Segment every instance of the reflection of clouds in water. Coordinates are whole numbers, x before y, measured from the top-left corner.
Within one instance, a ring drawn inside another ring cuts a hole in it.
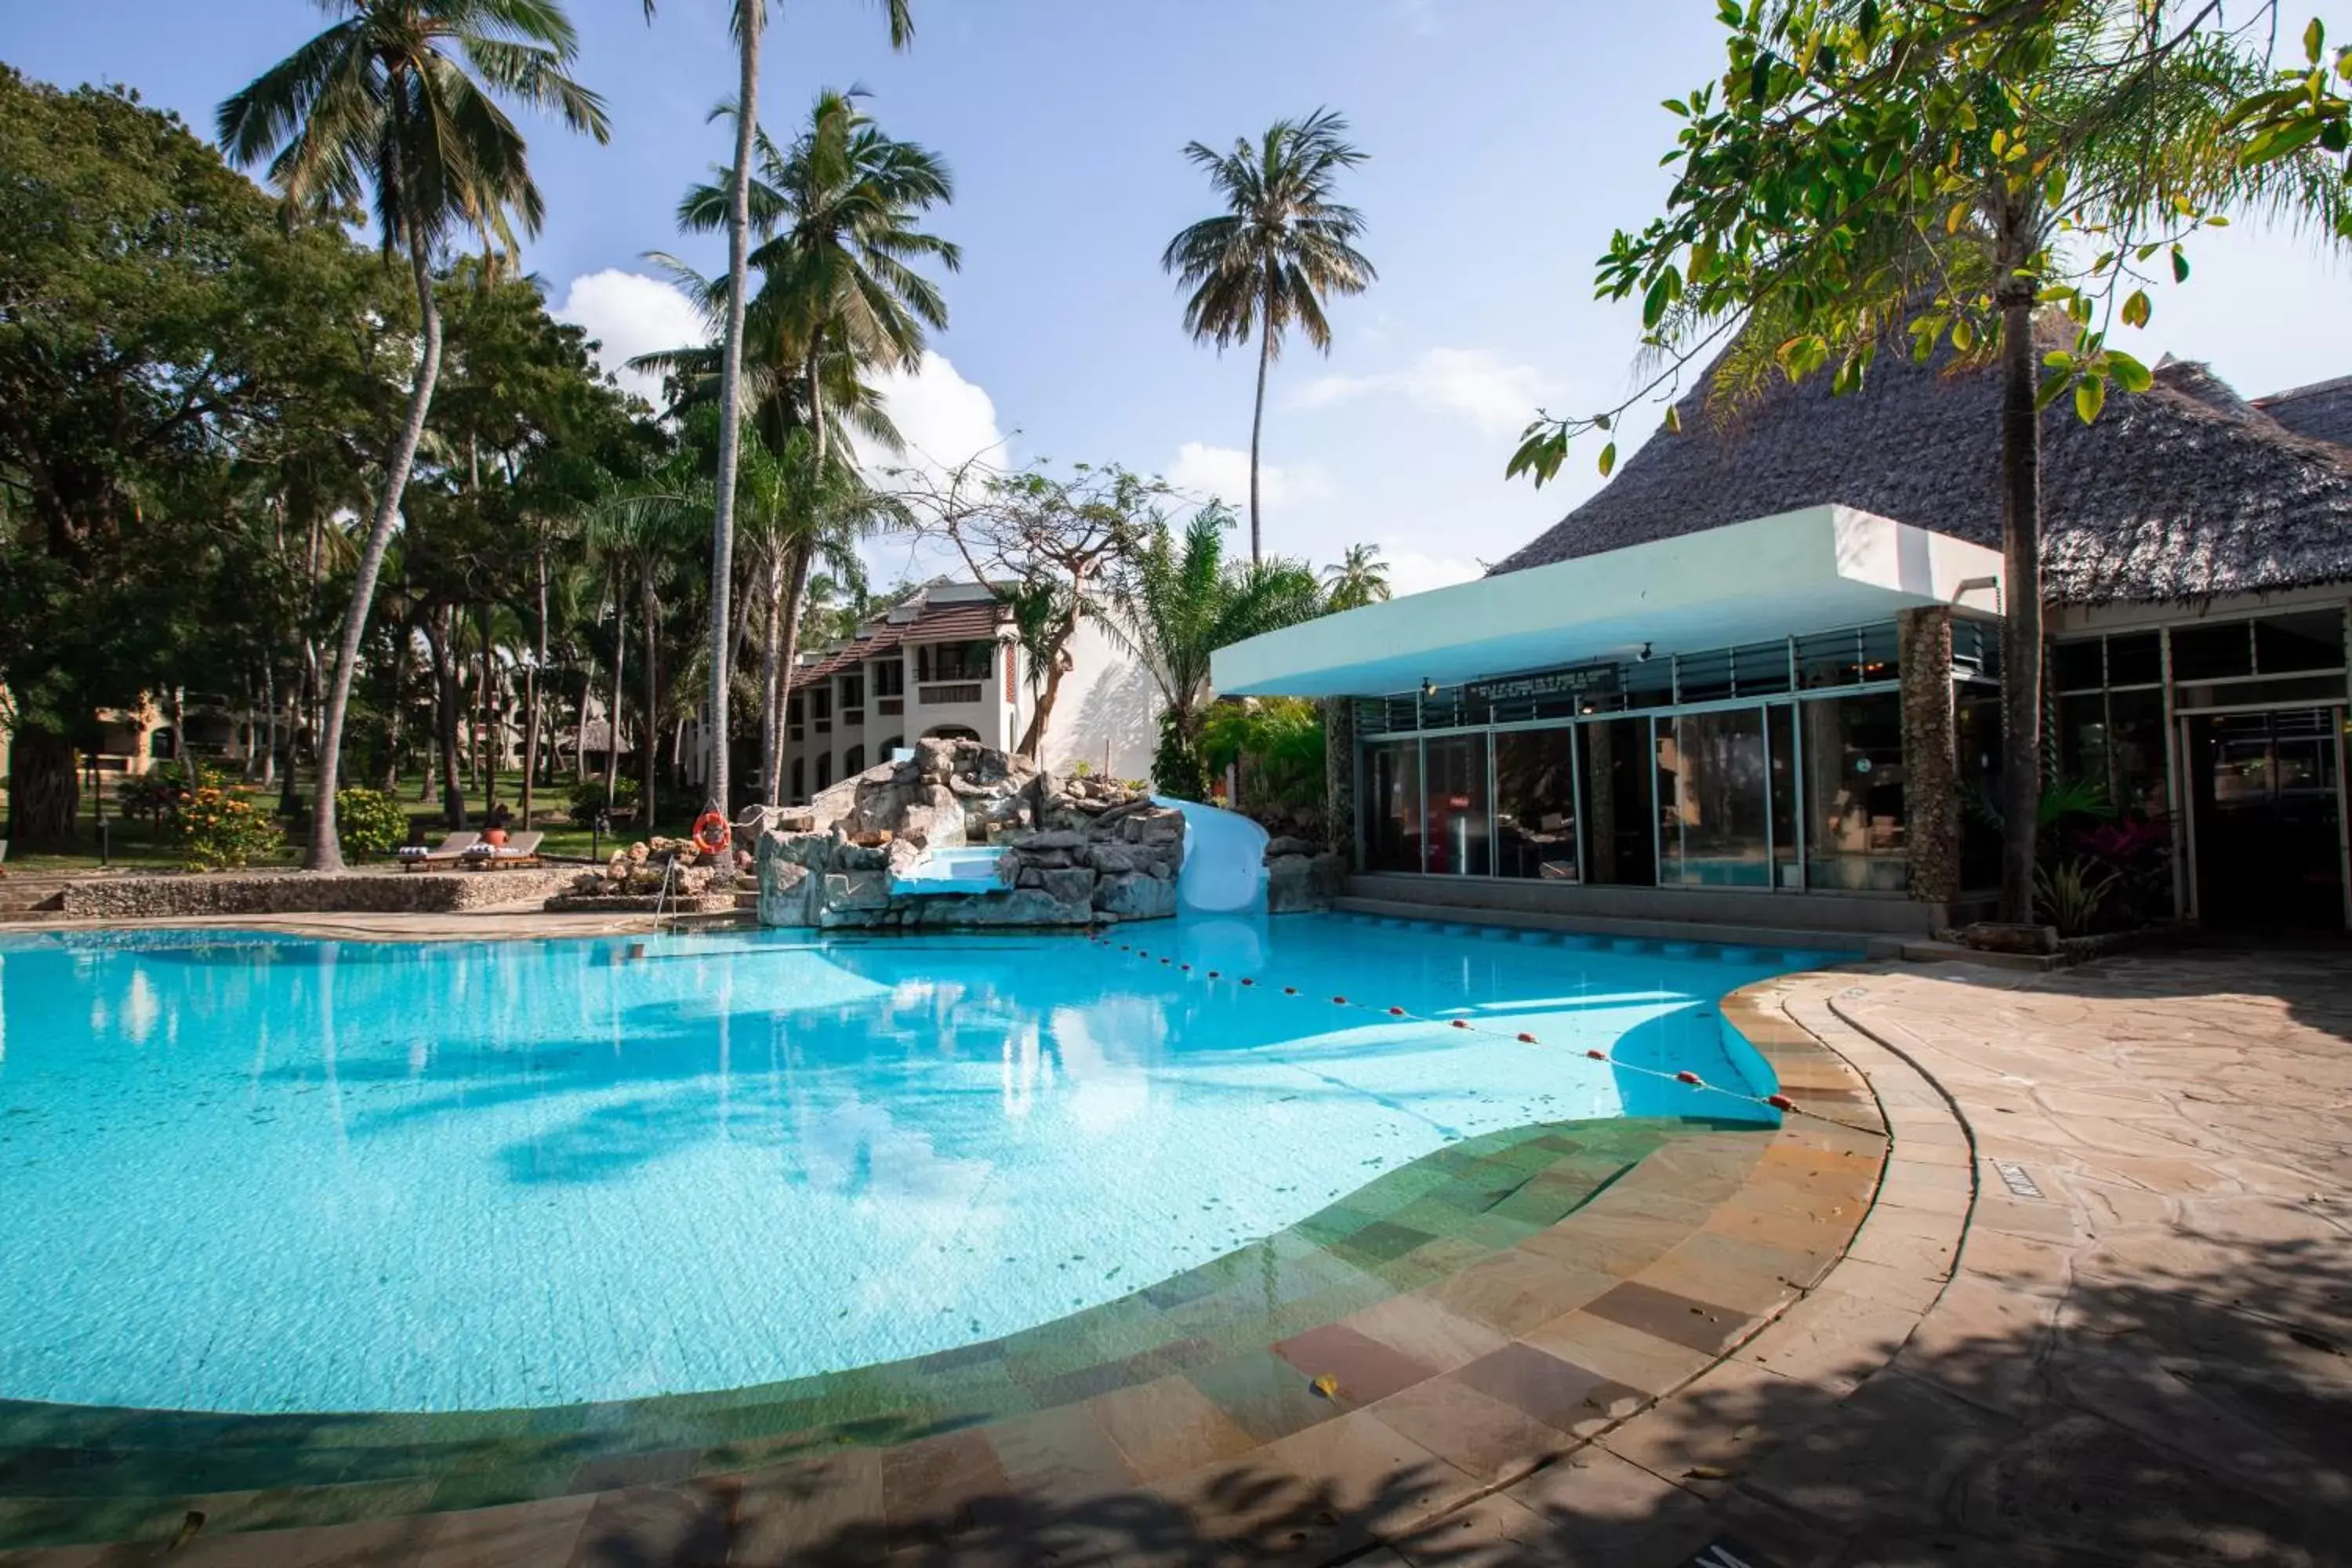
[[[1166,1016],[1160,1007],[1134,997],[1110,997],[1088,1006],[1062,1006],[1050,1014],[1050,1031],[1066,1083],[1065,1100],[1070,1119],[1083,1132],[1100,1138],[1128,1126],[1148,1110],[1152,1093],[1144,1063],[1157,1057],[1166,1027]]]
[[[121,1013],[124,1031],[134,1044],[144,1045],[152,1035],[161,1009],[154,987],[144,969],[133,972]]]

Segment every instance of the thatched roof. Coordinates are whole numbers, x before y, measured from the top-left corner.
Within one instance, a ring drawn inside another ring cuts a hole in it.
[[[2352,579],[2352,451],[2299,434],[2240,397],[2201,365],[2168,361],[2146,395],[2112,394],[2098,421],[2084,426],[2065,399],[2043,415],[2043,560],[2046,596],[2058,603],[2168,602]],[[1696,391],[1682,402],[1683,432],[1655,434],[1601,491],[1493,571],[1509,572],[1832,501],[1998,548],[2001,539],[1998,373],[1989,365],[1953,370],[1948,356],[1923,367],[1893,347],[1880,354],[1861,394],[1832,398],[1827,374],[1776,388],[1725,422],[1704,411]],[[2063,341],[2056,323],[2044,324],[2053,345]]]
[[[2276,422],[2299,435],[2352,448],[2352,376],[2347,376],[2258,398],[2253,405]]]

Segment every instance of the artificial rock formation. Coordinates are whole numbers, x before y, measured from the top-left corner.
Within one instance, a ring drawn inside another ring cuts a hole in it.
[[[874,767],[814,796],[801,826],[763,834],[757,847],[760,921],[769,926],[851,929],[1085,925],[1171,916],[1176,910],[1176,878],[1184,850],[1182,816],[1108,779],[1058,776],[1037,769],[1029,760],[964,741],[919,741],[913,760]],[[909,891],[906,879],[929,851],[982,845],[1002,847],[996,891],[950,894]]]

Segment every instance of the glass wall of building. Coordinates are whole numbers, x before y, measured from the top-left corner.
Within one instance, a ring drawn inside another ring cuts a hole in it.
[[[1574,882],[1581,879],[1577,838],[1575,730],[1565,728],[1498,731],[1494,737],[1495,805],[1495,874],[1500,877]]]
[[[1492,873],[1488,847],[1488,738],[1482,734],[1429,740],[1424,750],[1424,870],[1433,873],[1484,877]]]
[[[1578,667],[1359,702],[1362,847],[1367,869],[1519,880],[1899,895],[1909,889],[1907,816],[1895,627],[1888,624],[1690,655]],[[1979,658],[1962,673],[1961,689],[1986,685]],[[1967,643],[1980,653],[1990,641],[1979,635]]]
[[[1365,793],[1363,804],[1364,866],[1370,871],[1421,871],[1422,824],[1419,742],[1408,741],[1366,746],[1360,773]]]

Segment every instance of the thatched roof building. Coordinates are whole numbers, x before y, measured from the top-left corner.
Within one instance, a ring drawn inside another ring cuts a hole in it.
[[[2065,401],[2044,413],[2043,479],[2045,593],[2057,603],[2172,602],[2352,580],[2352,377],[2249,404],[2199,363],[2168,362],[2147,394],[2111,395],[2099,420],[2086,427]],[[1999,375],[1990,365],[1953,370],[1948,357],[1923,367],[1899,353],[1882,353],[1861,394],[1832,398],[1826,374],[1775,389],[1727,424],[1704,412],[1696,391],[1682,402],[1683,431],[1655,435],[1598,495],[1492,570],[1500,574],[1832,501],[1997,548],[2000,539]],[[2044,327],[2057,347],[2063,329]]]
[[[2297,434],[2352,448],[2352,376],[2346,376],[2262,397],[2253,404],[2275,421]]]

